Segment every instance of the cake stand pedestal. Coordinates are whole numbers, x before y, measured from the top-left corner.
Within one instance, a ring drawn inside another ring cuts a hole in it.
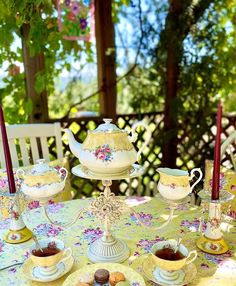
[[[88,252],[88,258],[93,262],[122,262],[129,257],[130,251],[127,245],[124,241],[117,239],[111,232],[111,225],[118,221],[123,213],[127,207],[126,203],[118,197],[116,197],[114,193],[112,193],[110,188],[112,184],[112,180],[130,179],[142,175],[144,170],[140,165],[134,164],[127,172],[120,174],[105,175],[91,173],[85,166],[79,165],[75,167],[71,170],[74,175],[84,178],[101,180],[104,187],[104,192],[101,193],[99,197],[94,200],[90,205],[89,210],[100,222],[104,224],[104,233],[102,237],[96,240],[90,244]]]
[[[126,204],[111,192],[110,187],[112,184],[112,180],[101,180],[104,187],[104,192],[96,199],[91,203],[90,208],[91,213],[97,217],[100,221],[104,222],[104,233],[102,237],[98,239],[91,243],[88,252],[88,257],[91,261],[96,262],[122,262],[126,260],[129,256],[130,252],[128,247],[125,242],[114,237],[111,233],[111,224],[115,223],[115,221],[119,219]]]

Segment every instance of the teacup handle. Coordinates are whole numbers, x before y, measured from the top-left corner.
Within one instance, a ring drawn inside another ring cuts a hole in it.
[[[194,184],[190,187],[192,193],[193,188],[199,183],[203,176],[203,174],[200,168],[195,168],[191,170],[190,175],[189,181],[190,180],[192,180],[195,175],[194,173],[197,172],[199,173],[199,177]]]
[[[26,172],[22,169],[17,169],[16,174],[17,179],[20,180],[22,176],[24,179],[25,173]]]
[[[71,257],[72,253],[72,252],[71,248],[66,248],[65,250],[64,248],[63,255],[64,255],[66,256],[59,261],[62,262],[63,262],[67,260]]]
[[[186,261],[186,265],[189,264],[194,261],[197,257],[197,251],[195,250],[191,251],[190,251],[187,257]],[[191,255],[194,255],[191,259],[190,258]]]
[[[135,131],[138,126],[141,126],[145,128],[147,133],[147,135],[146,139],[143,144],[139,150],[137,154],[137,158],[136,160],[138,161],[141,154],[146,146],[147,146],[151,139],[152,133],[149,126],[145,123],[142,121],[137,121],[132,127],[131,132],[131,136],[128,137],[128,138],[131,143],[136,141],[137,139],[137,135]]]

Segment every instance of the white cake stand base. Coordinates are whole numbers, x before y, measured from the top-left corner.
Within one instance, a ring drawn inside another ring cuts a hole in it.
[[[98,239],[91,243],[88,252],[88,258],[93,262],[122,262],[126,260],[130,255],[130,251],[126,243],[123,241],[114,237],[111,232],[111,227],[115,222],[119,220],[121,215],[127,208],[126,203],[118,197],[116,197],[114,193],[112,193],[110,188],[112,184],[112,180],[128,179],[132,178],[137,177],[143,174],[144,170],[141,166],[137,164],[133,164],[125,173],[109,175],[110,174],[94,174],[89,170],[85,167],[81,165],[72,168],[72,173],[77,176],[84,178],[91,179],[96,179],[101,180],[104,187],[104,192],[102,192],[98,198],[91,202],[89,209],[92,214],[104,225],[104,233],[102,237]]]
[[[117,263],[125,261],[129,256],[130,252],[129,248],[125,242],[115,238],[111,235],[108,237],[104,235],[104,236],[94,241],[90,246],[88,252],[88,258],[93,262],[112,262]]]

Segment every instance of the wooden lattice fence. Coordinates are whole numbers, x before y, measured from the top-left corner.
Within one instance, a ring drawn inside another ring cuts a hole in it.
[[[118,115],[116,122],[119,128],[129,130],[134,123],[139,120],[143,120],[148,124],[152,131],[152,138],[149,144],[145,149],[142,155],[139,163],[145,167],[145,172],[143,176],[139,178],[130,180],[123,180],[119,181],[119,193],[124,194],[153,195],[157,192],[156,187],[159,177],[156,169],[160,166],[166,166],[162,159],[162,145],[165,144],[163,133],[163,112],[157,112],[155,113],[132,114],[126,115]],[[204,171],[204,163],[205,159],[213,159],[213,151],[216,129],[214,125],[215,121],[215,114],[203,115],[199,115],[199,119],[198,123],[190,118],[194,117],[190,113],[185,120],[179,122],[179,129],[177,151],[178,149],[177,167],[183,169],[190,169],[194,167],[201,167]],[[83,118],[70,118],[61,122],[63,128],[70,128],[79,142],[83,142],[89,129],[95,129],[98,124],[102,123],[102,118],[98,117],[85,117]],[[78,178],[72,175],[72,185],[76,193],[76,197],[80,197],[94,195],[102,189],[101,182],[94,180],[89,180]],[[236,116],[228,116],[223,117],[223,134],[222,139],[224,139],[236,128]],[[80,162],[71,154],[66,135],[63,135],[63,141],[64,153],[69,156],[71,168]],[[145,130],[141,128],[138,132],[138,138],[134,145],[138,150],[144,141],[145,135]],[[54,155],[55,146],[54,141],[49,141],[51,154]],[[229,161],[229,156],[224,157],[223,162]],[[234,146],[234,152],[236,155],[236,146]]]

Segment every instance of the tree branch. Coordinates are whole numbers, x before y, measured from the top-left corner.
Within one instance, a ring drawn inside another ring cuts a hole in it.
[[[188,7],[191,9],[188,9],[188,16],[185,22],[182,26],[184,28],[183,31],[183,38],[185,38],[187,36],[191,29],[199,20],[203,15],[207,8],[209,8],[210,4],[216,2],[216,0],[202,0],[198,2],[197,3],[195,6],[192,6],[192,10],[190,6]]]
[[[125,78],[131,74],[136,67],[138,63],[138,60],[140,53],[143,41],[144,35],[143,26],[142,15],[141,0],[139,0],[138,3],[138,16],[140,29],[141,33],[139,42],[138,47],[135,58],[134,63],[130,69],[116,80],[114,84],[115,85]],[[102,92],[102,88],[97,90],[88,96],[75,103],[71,105],[70,106],[68,111],[61,119],[65,120],[68,118],[72,108],[73,108],[79,105],[95,96],[101,92]]]

